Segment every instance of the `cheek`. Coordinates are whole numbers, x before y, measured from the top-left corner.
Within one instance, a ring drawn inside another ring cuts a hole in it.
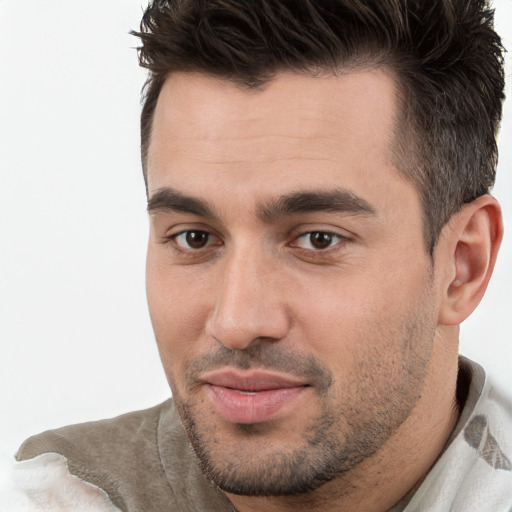
[[[370,359],[374,361],[380,359],[392,366],[403,356],[404,344],[413,325],[417,324],[422,332],[424,322],[432,323],[432,318],[427,318],[427,309],[432,309],[425,302],[432,304],[432,297],[426,297],[425,290],[431,286],[424,270],[412,269],[391,273],[378,264],[374,272],[348,273],[335,276],[330,280],[324,280],[321,287],[311,282],[308,287],[309,294],[295,294],[299,296],[307,296],[307,300],[297,304],[296,316],[305,338],[309,340],[310,347],[321,360],[325,361],[335,374],[356,376],[360,374],[361,366],[366,364]]]
[[[198,349],[198,340],[202,340],[207,314],[207,309],[202,291],[203,287],[194,277],[193,272],[173,272],[169,265],[159,264],[148,251],[148,260],[146,278],[147,298],[151,320],[161,358],[165,369],[168,374],[172,370],[174,374],[183,364]]]

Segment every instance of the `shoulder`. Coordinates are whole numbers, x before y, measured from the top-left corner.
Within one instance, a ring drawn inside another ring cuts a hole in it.
[[[122,510],[142,510],[149,505],[155,510],[159,510],[159,503],[174,503],[174,492],[168,484],[161,462],[157,438],[159,426],[163,416],[170,419],[171,423],[179,424],[171,399],[158,406],[109,419],[69,426],[45,432],[30,438],[23,443],[15,457],[18,461],[36,465],[41,469],[41,462],[56,464],[56,459],[51,454],[58,457],[61,464],[65,464],[72,476],[99,489],[104,490],[114,504]]]
[[[119,509],[112,504],[105,491],[70,474],[65,457],[56,453],[46,453],[29,460],[20,462],[10,461],[3,461],[0,480],[0,510],[8,512],[35,512],[47,510],[54,512],[67,512],[71,510],[79,510],[83,512],[119,512]]]
[[[20,461],[32,458],[43,453],[54,451],[60,453],[68,458],[92,460],[97,459],[105,460],[111,458],[116,461],[132,450],[137,448],[137,443],[130,442],[146,437],[150,437],[156,432],[162,411],[172,407],[172,402],[169,400],[155,407],[122,415],[114,418],[68,426],[61,428],[44,432],[29,438],[20,446],[15,458]]]
[[[94,491],[97,495],[107,499],[107,505],[114,508],[79,508],[69,505],[61,510],[78,510],[86,512],[109,512],[119,510],[126,512],[146,511],[157,512],[190,512],[200,510],[208,510],[212,512],[224,512],[234,510],[226,497],[202,472],[172,400],[169,400],[153,408],[134,412],[110,419],[70,426],[42,433],[25,441],[16,455],[18,462],[15,472],[30,467],[34,469],[29,485],[31,492],[46,481],[50,482],[48,493],[57,488],[52,474],[65,475],[62,490],[68,490],[72,494],[75,487],[82,493]],[[2,508],[0,500],[0,512],[23,512],[27,510],[37,512],[37,508],[16,509]],[[54,507],[42,509],[58,512],[62,509]]]

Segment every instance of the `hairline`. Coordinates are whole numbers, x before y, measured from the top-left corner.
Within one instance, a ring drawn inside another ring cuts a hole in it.
[[[249,84],[240,77],[212,73],[199,68],[186,70],[177,69],[160,76],[157,81],[152,76],[151,85],[158,84],[158,95],[152,99],[149,111],[145,102],[141,118],[141,130],[145,130],[144,143],[141,147],[142,166],[146,191],[148,195],[148,157],[152,136],[154,116],[163,87],[171,75],[178,73],[198,74],[230,83],[246,91],[262,92],[267,84],[271,83],[279,74],[290,71],[299,75],[315,78],[330,76],[338,76],[363,70],[381,70],[391,78],[394,84],[395,112],[392,129],[392,137],[389,145],[390,161],[397,170],[398,175],[412,184],[418,194],[422,207],[422,218],[424,246],[426,251],[432,258],[437,239],[432,242],[424,196],[425,192],[421,177],[417,169],[421,166],[421,157],[418,142],[418,134],[414,124],[414,118],[411,123],[408,113],[410,109],[410,90],[406,83],[405,77],[397,70],[397,66],[392,55],[383,53],[378,56],[370,54],[352,58],[335,69],[312,65],[304,69],[292,69],[284,66],[274,71],[255,85]],[[144,88],[151,83],[149,79]]]

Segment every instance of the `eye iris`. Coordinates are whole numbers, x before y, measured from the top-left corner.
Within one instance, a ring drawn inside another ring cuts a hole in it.
[[[188,245],[192,248],[197,249],[203,248],[207,244],[208,240],[208,233],[201,231],[188,231],[186,234],[186,241]]]
[[[313,247],[319,249],[323,249],[327,248],[331,245],[332,241],[332,235],[328,233],[322,232],[314,232],[310,234],[310,241]]]

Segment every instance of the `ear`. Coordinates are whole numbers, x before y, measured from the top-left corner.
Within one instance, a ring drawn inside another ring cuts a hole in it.
[[[444,228],[441,236],[442,240],[436,251],[436,259],[445,268],[442,272],[441,306],[439,314],[439,325],[458,325],[470,315],[479,303],[485,292],[494,267],[503,234],[503,225],[500,205],[496,199],[489,195],[484,195],[472,202],[463,205],[461,211],[455,214]]]

